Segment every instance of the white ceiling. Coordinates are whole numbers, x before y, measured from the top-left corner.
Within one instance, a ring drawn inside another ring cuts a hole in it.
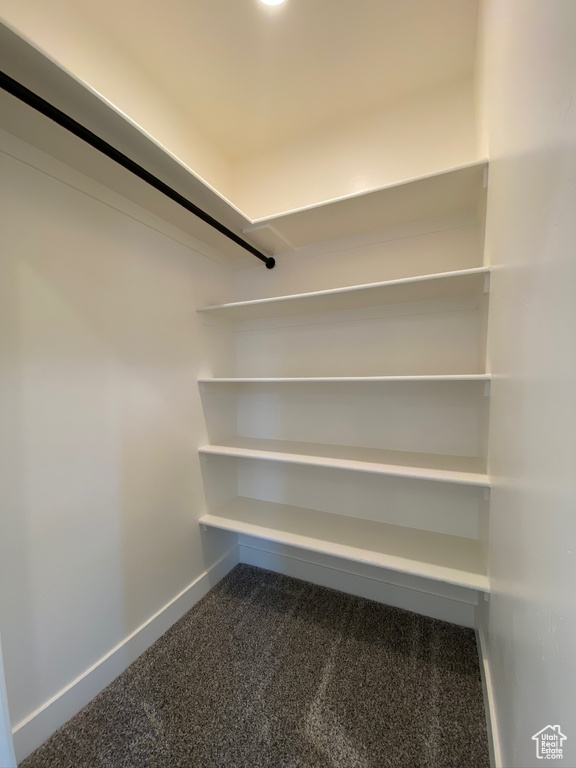
[[[255,0],[73,0],[74,9],[85,16],[87,24],[95,26],[155,83],[228,160],[234,161],[296,140],[339,122],[355,118],[428,89],[471,76],[475,49],[477,0],[287,0],[286,5],[270,9]]]

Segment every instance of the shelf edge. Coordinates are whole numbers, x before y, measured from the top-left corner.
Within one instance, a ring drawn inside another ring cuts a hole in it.
[[[462,270],[455,270],[447,272],[429,274],[397,279],[395,280],[347,286],[319,291],[285,295],[223,304],[209,305],[196,310],[198,313],[224,311],[270,305],[298,300],[326,297],[378,288],[384,288],[421,283],[457,277],[464,277],[485,274],[489,274],[491,269],[488,265]]]
[[[491,481],[487,474],[468,472],[459,472],[455,470],[428,470],[437,474],[427,474],[425,469],[412,467],[405,465],[395,465],[357,460],[340,459],[320,456],[321,455],[285,454],[279,456],[280,452],[215,445],[205,445],[198,448],[199,454],[203,455],[222,456],[234,458],[243,458],[331,469],[337,469],[411,479],[438,482],[484,488],[491,488]]]
[[[388,569],[483,592],[490,592],[488,576],[475,574],[446,566],[436,566],[437,573],[425,568],[425,564],[408,558],[377,553],[351,546],[327,541],[323,547],[321,544],[322,540],[299,534],[293,534],[239,521],[221,516],[208,514],[199,519],[199,524],[209,527],[253,536],[278,543],[294,546],[316,552],[345,558]],[[317,546],[310,543],[318,542]],[[401,565],[402,561],[407,565]]]
[[[438,374],[440,375],[376,376],[354,377],[258,377],[198,377],[197,382],[201,384],[222,383],[233,384],[254,383],[367,383],[420,382],[424,383],[431,382],[484,382],[492,380],[492,374]]]

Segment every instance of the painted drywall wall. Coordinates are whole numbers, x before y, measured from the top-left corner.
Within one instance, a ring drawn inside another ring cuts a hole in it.
[[[234,275],[236,301],[240,301],[329,289],[475,267],[483,266],[483,227],[478,224],[475,215],[464,214],[393,227],[348,238],[311,245],[276,257],[276,267],[272,270],[262,270],[249,259],[242,261],[242,267]]]
[[[235,203],[253,219],[264,219],[274,215],[346,196],[362,193],[449,168],[474,162],[479,158],[476,144],[472,82],[468,80],[434,90],[345,124],[340,124],[272,152],[259,153],[232,166],[232,195]]]
[[[206,573],[235,543],[235,536],[222,536],[209,547],[203,543],[196,521],[205,507],[197,447],[207,439],[196,377],[209,371],[229,375],[234,354],[229,332],[200,325],[194,308],[232,293],[227,266],[203,256],[192,238],[8,134],[1,133],[2,225],[3,252],[0,267],[0,369],[2,376],[0,459],[1,487],[0,621],[10,712],[18,737],[28,718],[46,705]],[[64,713],[66,719],[98,691],[84,688]],[[25,740],[28,747],[59,724],[57,714]],[[123,650],[124,665],[133,660]]]
[[[480,0],[478,10],[475,63],[472,82],[472,88],[474,104],[475,122],[475,128],[478,156],[488,158],[490,154],[488,126],[487,122],[488,118],[488,84],[487,80],[490,55],[487,49],[487,31],[486,27],[487,21],[485,9],[487,4]]]
[[[492,480],[489,570],[493,589],[489,612],[482,620],[494,694],[494,712],[503,767],[526,768],[540,764],[532,736],[546,726],[558,724],[565,735],[563,765],[576,766],[576,666],[573,659],[576,640],[576,471],[576,346],[573,333],[576,326],[576,46],[576,4],[571,0],[488,0],[483,9],[486,117],[491,159],[486,240],[487,254],[493,266],[490,300],[489,355],[494,380],[492,386],[489,463]]]

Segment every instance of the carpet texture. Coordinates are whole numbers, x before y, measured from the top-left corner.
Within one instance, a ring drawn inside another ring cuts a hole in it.
[[[488,768],[489,764],[481,682],[473,631],[245,565],[239,565],[187,614],[105,690],[21,764],[21,768],[289,768]]]

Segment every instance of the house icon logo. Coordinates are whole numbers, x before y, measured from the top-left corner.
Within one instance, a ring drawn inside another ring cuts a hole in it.
[[[536,741],[536,756],[538,759],[559,760],[563,760],[563,751],[562,744],[567,738],[561,731],[559,725],[548,725],[533,736],[532,739]]]

